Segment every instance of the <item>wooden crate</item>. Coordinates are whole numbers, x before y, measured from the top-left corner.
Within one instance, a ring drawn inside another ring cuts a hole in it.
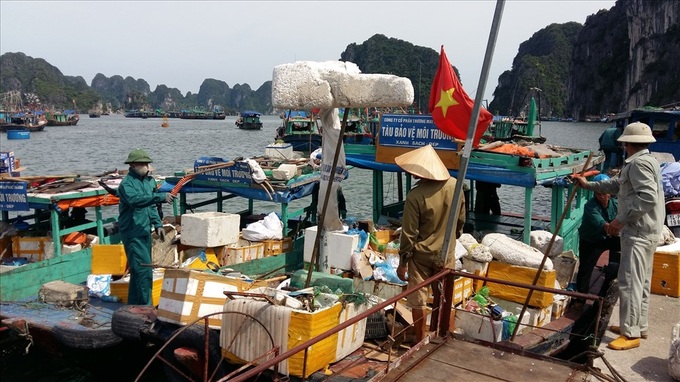
[[[653,268],[651,284],[651,292],[660,295],[666,295],[674,297],[680,297],[680,251],[674,252],[660,252],[657,248],[657,252],[654,255]]]
[[[283,253],[288,252],[292,249],[292,240],[290,237],[286,237],[280,240],[265,240],[261,242],[264,243],[264,256],[271,256]]]
[[[34,262],[53,257],[54,253],[53,244],[51,237],[17,237],[12,238],[12,252],[14,257],[26,257],[29,261]]]
[[[92,259],[91,274],[110,274],[114,276],[121,276],[125,274],[127,264],[127,260],[123,244],[97,244],[92,246]]]
[[[265,257],[265,243],[261,242],[253,242],[242,240],[239,243],[229,246],[222,252],[221,265],[230,265],[237,264]]]
[[[110,295],[119,297],[124,304],[127,304],[128,300],[129,282],[129,276],[116,281],[112,281],[110,285]],[[162,286],[163,276],[163,271],[154,271],[153,277],[152,288],[152,305],[156,306],[159,304]]]

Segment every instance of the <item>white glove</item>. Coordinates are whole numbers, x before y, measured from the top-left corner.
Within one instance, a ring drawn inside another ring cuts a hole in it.
[[[163,227],[160,227],[156,228],[156,234],[158,235],[161,242],[165,242],[165,235],[166,237],[165,231]]]
[[[176,198],[177,197],[169,192],[167,194],[166,192],[165,198],[166,202],[171,204]]]

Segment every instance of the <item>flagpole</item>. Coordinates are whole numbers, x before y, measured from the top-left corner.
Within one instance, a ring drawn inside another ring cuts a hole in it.
[[[488,77],[490,67],[496,43],[505,1],[506,0],[497,0],[494,16],[490,32],[476,95],[462,156],[460,162],[455,190],[447,223],[447,228],[442,247],[441,254],[444,264],[447,264],[447,258],[448,250],[451,244],[451,235],[454,229],[459,216],[459,208],[463,186],[467,171],[468,163],[473,144],[477,123],[479,117],[481,105]],[[443,315],[442,312],[451,312],[451,295],[453,288],[452,279],[445,288],[447,298],[444,300],[444,305],[440,311],[439,328],[440,337],[448,330],[449,314]]]

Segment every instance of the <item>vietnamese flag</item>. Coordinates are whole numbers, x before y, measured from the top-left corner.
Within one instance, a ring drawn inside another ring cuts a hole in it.
[[[455,138],[466,140],[470,120],[472,116],[474,101],[467,95],[447,58],[442,44],[439,65],[432,86],[429,104],[429,110],[436,126],[445,133]],[[478,146],[480,140],[493,118],[492,114],[481,106],[473,143],[473,147]]]

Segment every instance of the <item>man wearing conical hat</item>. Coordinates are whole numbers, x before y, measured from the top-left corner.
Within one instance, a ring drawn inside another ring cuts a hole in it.
[[[419,180],[409,192],[404,206],[400,244],[400,264],[397,270],[399,278],[408,282],[409,288],[412,288],[440,271],[444,266],[444,261],[440,255],[446,233],[447,224],[457,180],[451,177],[447,169],[432,146],[428,145],[396,157],[395,161],[398,166]],[[425,287],[408,296],[408,303],[412,311],[417,342],[424,338],[426,331],[426,321],[425,316],[428,291]],[[451,243],[461,234],[465,219],[464,199],[461,194],[459,217],[456,230],[451,237]],[[455,245],[450,245],[447,257],[453,260]],[[436,301],[439,294],[439,288],[432,288]]]

